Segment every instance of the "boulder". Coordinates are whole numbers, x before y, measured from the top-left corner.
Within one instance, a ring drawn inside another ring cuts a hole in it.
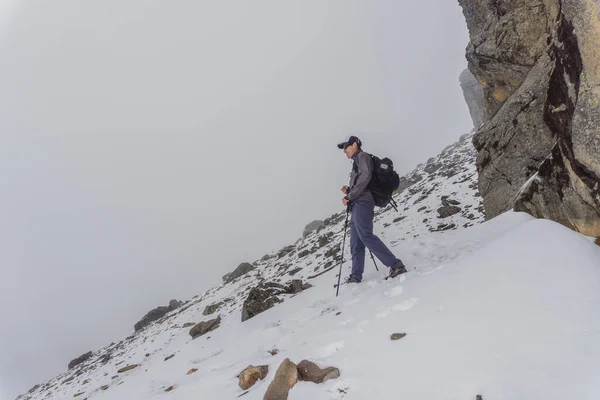
[[[216,318],[208,321],[201,322],[195,325],[189,332],[193,340],[203,335],[216,329],[220,326],[221,318],[220,316]]]
[[[269,369],[267,365],[258,366],[254,366],[250,365],[239,374],[239,386],[242,390],[246,390],[253,386],[259,379],[262,380],[267,376]]]
[[[287,400],[288,398],[289,390],[297,383],[298,375],[296,365],[286,358],[281,364],[276,372],[273,380],[268,387],[263,399],[264,400]]]
[[[293,280],[286,286],[273,282],[263,282],[251,289],[242,307],[242,313],[241,318],[242,322],[247,320],[269,309],[278,303],[283,301],[277,296],[284,294],[296,294],[313,286],[308,283],[303,283],[302,280],[296,279],[298,280]]]
[[[324,221],[319,220],[315,220],[306,225],[303,232],[303,238],[305,238],[313,232],[324,226]]]
[[[456,206],[443,206],[437,209],[437,211],[439,215],[439,218],[445,218],[453,215],[461,211],[461,208]]]
[[[69,362],[68,367],[68,369],[71,369],[80,364],[86,361],[91,358],[93,353],[90,351],[76,358]]]
[[[206,316],[212,314],[220,309],[220,308],[223,304],[223,302],[219,302],[214,304],[213,304],[206,306],[202,314]]]
[[[340,372],[338,368],[333,367],[321,368],[314,363],[306,360],[303,360],[297,365],[298,379],[304,381],[308,381],[319,384],[324,382],[330,379],[335,379],[340,376]]]
[[[253,265],[249,263],[246,262],[239,264],[237,268],[233,271],[223,276],[223,281],[225,284],[229,283],[255,269],[254,265]]]
[[[164,317],[168,313],[176,309],[181,306],[182,302],[176,300],[172,300],[169,302],[169,306],[161,306],[154,309],[149,312],[138,322],[134,325],[135,333],[143,329],[151,323],[160,319]]]

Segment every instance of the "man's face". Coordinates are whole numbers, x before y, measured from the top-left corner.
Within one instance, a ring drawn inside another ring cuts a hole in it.
[[[352,143],[354,144],[344,146],[344,152],[348,158],[352,158],[354,154],[358,151],[358,144],[356,143]]]

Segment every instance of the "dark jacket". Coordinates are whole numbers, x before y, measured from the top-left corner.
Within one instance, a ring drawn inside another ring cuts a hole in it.
[[[371,155],[359,149],[352,158],[357,166],[352,169],[350,180],[350,189],[347,195],[348,200],[352,203],[361,202],[368,202],[374,204],[374,199],[368,187],[372,177],[373,166],[373,162]]]

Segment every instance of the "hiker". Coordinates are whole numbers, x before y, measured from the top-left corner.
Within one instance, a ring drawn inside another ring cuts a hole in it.
[[[362,150],[362,144],[359,138],[355,136],[349,136],[344,142],[337,144],[338,148],[343,150],[347,157],[353,160],[354,164],[350,177],[350,186],[343,186],[341,190],[345,195],[342,201],[351,213],[350,230],[350,241],[352,260],[352,268],[351,275],[346,278],[346,283],[361,283],[365,260],[365,246],[385,265],[390,268],[389,278],[393,278],[407,271],[401,260],[395,257],[382,241],[373,232],[373,224],[375,203],[374,198],[369,188],[369,184],[372,178],[373,162],[371,155]]]

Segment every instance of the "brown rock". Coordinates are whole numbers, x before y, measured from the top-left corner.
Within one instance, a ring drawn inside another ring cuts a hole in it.
[[[279,352],[279,350],[277,349],[272,349],[274,350],[270,350],[269,353],[273,356],[277,355]]]
[[[187,373],[187,375],[190,375],[198,371],[197,370],[196,368],[195,368],[190,369]]]
[[[239,385],[242,390],[246,390],[252,387],[259,379],[262,380],[267,376],[269,369],[267,365],[258,366],[254,366],[250,365],[244,370],[239,374]]]
[[[599,246],[600,246],[600,237],[599,237],[595,240],[595,244]]]
[[[269,386],[262,400],[287,400],[289,391],[297,383],[298,375],[296,365],[286,358],[282,363],[276,372],[273,380]]]
[[[171,391],[176,387],[173,385],[171,386],[169,386],[166,390],[165,388],[165,392],[169,392]]]
[[[84,392],[79,392],[81,393],[74,394],[73,398],[74,397],[78,397],[86,393]]]
[[[476,400],[483,400],[483,397],[481,395],[477,395],[476,398]]]
[[[391,340],[398,340],[406,336],[406,333],[393,333],[391,336]]]
[[[340,373],[338,368],[332,367],[325,368],[323,369],[311,362],[306,360],[302,360],[297,366],[298,376],[299,380],[312,382],[317,383],[322,383],[330,379],[335,379],[339,377]]]
[[[140,365],[136,364],[133,364],[135,365],[129,365],[118,370],[118,373],[123,373],[129,371],[138,367]]]
[[[201,322],[197,324],[191,329],[189,333],[192,337],[194,339],[216,329],[220,326],[221,319],[220,315],[218,318],[207,321]]]

